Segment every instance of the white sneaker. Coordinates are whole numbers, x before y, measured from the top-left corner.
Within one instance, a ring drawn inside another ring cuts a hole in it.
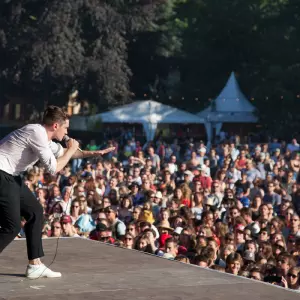
[[[30,279],[36,279],[44,277],[49,278],[58,278],[62,276],[60,272],[55,272],[51,270],[46,266],[44,264],[40,264],[38,265],[28,265],[27,267],[25,276]]]

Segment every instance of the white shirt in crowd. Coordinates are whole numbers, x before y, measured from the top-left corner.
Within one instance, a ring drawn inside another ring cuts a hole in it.
[[[46,130],[41,124],[30,124],[12,132],[0,141],[0,170],[12,175],[16,176],[30,168],[38,161],[40,161],[47,171],[54,175],[56,171],[57,163],[56,158],[63,155],[63,148],[61,145],[48,140]]]
[[[64,200],[60,201],[60,204],[62,208],[64,214],[66,215],[70,215],[71,211],[72,199],[71,197],[67,202],[63,201]]]
[[[238,149],[234,148],[230,151],[232,152],[230,153],[233,160],[234,162],[236,160],[240,152]]]
[[[177,164],[171,163],[168,164],[168,165],[170,173],[173,174],[178,171],[178,168]]]

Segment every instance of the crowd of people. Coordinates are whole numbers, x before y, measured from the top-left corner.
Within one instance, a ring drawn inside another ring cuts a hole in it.
[[[149,253],[158,256],[242,276],[296,290],[300,290],[300,147],[294,138],[290,144],[274,139],[269,143],[250,145],[237,143],[238,139],[229,139],[208,148],[203,141],[196,141],[191,138],[183,141],[176,140],[169,144],[161,139],[143,145],[130,135],[127,140],[119,144],[113,140],[107,142],[107,146],[116,146],[115,151],[105,156],[90,160],[73,160],[56,177],[44,172],[43,168],[37,165],[25,173],[25,182],[44,209],[44,217],[43,238],[54,237],[81,237]],[[96,141],[91,141],[86,149],[97,149]],[[25,237],[22,229],[18,237]],[[26,221],[22,218],[21,223],[23,228]]]

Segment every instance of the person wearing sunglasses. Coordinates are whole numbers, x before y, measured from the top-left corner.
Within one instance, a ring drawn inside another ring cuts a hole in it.
[[[116,207],[112,206],[108,207],[106,207],[104,211],[107,219],[108,220],[111,227],[112,237],[117,240],[121,240],[123,239],[126,232],[126,226],[122,221],[118,219],[118,210]]]
[[[284,253],[282,254],[280,254],[277,259],[277,269],[280,274],[285,278],[287,278],[287,274],[291,268],[295,267],[295,261],[292,255]]]
[[[288,272],[287,274],[287,278],[288,288],[296,290],[300,290],[300,284],[299,280],[300,272],[300,267],[292,267]]]
[[[98,240],[99,241],[104,243],[113,244],[115,243],[115,239],[112,236],[112,232],[110,227],[105,225],[106,224],[100,223],[96,225],[97,238]]]
[[[124,238],[124,240],[123,247],[129,249],[134,249],[135,243],[135,239],[133,235],[129,232],[127,232]]]

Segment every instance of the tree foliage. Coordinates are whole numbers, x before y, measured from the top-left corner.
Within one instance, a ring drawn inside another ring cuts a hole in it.
[[[91,98],[98,99],[99,104],[106,106],[128,98],[129,94],[129,81],[131,73],[127,63],[127,44],[131,35],[142,30],[150,30],[151,24],[157,18],[156,13],[157,7],[161,5],[161,1],[128,1],[66,0],[62,1],[58,0],[29,0],[25,1],[7,1],[0,5],[0,53],[2,58],[1,69],[1,78],[8,90],[18,90],[19,93],[44,97],[50,96],[52,101],[60,101],[64,99],[65,93],[74,85],[79,86],[82,92]]]
[[[235,71],[243,91],[253,102],[258,109],[261,122],[265,130],[272,132],[278,132],[282,135],[290,133],[297,130],[299,115],[299,90],[300,73],[299,66],[300,43],[299,37],[300,0],[254,0],[248,1],[186,0],[179,3],[175,6],[176,19],[184,25],[176,38],[180,38],[181,48],[179,55],[164,60],[165,64],[161,63],[161,57],[157,56],[151,59],[159,63],[151,67],[157,71],[160,78],[169,73],[170,69],[175,67],[180,70],[180,85],[176,86],[176,97],[172,96],[169,100],[169,91],[165,97],[165,101],[176,103],[177,106],[191,110],[192,112],[199,111],[209,104],[209,99],[216,97],[226,82],[231,72]],[[162,72],[161,66],[165,68]]]
[[[265,129],[272,131],[291,132],[297,125],[299,108],[300,54],[300,0],[253,0],[247,1],[231,0],[65,0],[7,0],[0,3],[0,84],[5,93],[26,96],[39,103],[44,99],[62,104],[71,88],[75,86],[80,90],[80,94],[104,108],[123,103],[131,97],[141,98],[147,95],[166,103],[187,109],[193,112],[202,110],[208,103],[210,98],[214,98],[224,85],[231,71],[235,71],[244,92],[258,108],[261,121]]]

